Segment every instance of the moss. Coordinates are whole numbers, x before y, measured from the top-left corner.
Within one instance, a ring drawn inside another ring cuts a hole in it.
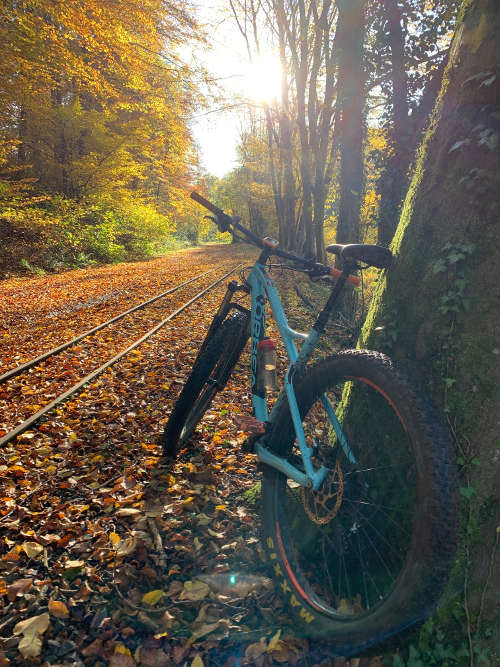
[[[411,376],[419,380],[440,406],[457,442],[461,472],[463,527],[458,563],[448,591],[450,601],[434,623],[436,633],[443,627],[448,634],[458,627],[462,636],[471,630],[473,645],[489,645],[491,656],[500,649],[484,634],[488,627],[499,627],[500,614],[494,594],[500,584],[497,571],[489,568],[495,547],[498,508],[500,501],[497,479],[500,457],[497,436],[500,401],[499,341],[500,319],[498,311],[500,231],[498,221],[500,190],[499,148],[494,141],[486,145],[482,131],[500,133],[500,125],[496,119],[500,89],[500,76],[483,86],[484,73],[497,72],[496,36],[500,28],[500,7],[492,0],[467,0],[462,7],[461,26],[457,31],[432,120],[416,160],[413,176],[391,248],[395,257],[392,268],[380,280],[357,346],[384,350],[409,369]],[[436,262],[442,261],[449,245],[472,244],[475,248],[462,263],[444,262],[444,271],[435,271]],[[460,292],[456,310],[443,309],[444,297]],[[465,586],[469,592],[466,602],[462,595]],[[463,612],[467,600],[470,619]],[[482,622],[475,628],[481,610]]]

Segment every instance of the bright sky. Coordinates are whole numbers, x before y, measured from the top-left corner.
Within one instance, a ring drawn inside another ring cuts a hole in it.
[[[195,54],[196,59],[205,66],[227,95],[244,95],[256,104],[272,99],[279,91],[279,62],[268,54],[249,66],[244,40],[230,16],[228,0],[199,0],[197,4],[201,21],[210,25],[208,33],[211,37],[212,49]],[[197,117],[193,122],[193,133],[199,145],[202,163],[207,171],[219,177],[227,173],[235,166],[236,150],[240,135],[241,125],[238,108],[214,111],[222,106],[216,104],[213,111]]]

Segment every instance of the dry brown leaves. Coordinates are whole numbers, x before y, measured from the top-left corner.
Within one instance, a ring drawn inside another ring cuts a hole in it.
[[[251,412],[246,352],[224,392],[217,397],[193,440],[194,449],[183,451],[173,469],[160,469],[157,437],[188,373],[223,290],[223,285],[173,321],[159,333],[54,412],[38,428],[24,434],[0,453],[0,525],[2,529],[0,560],[1,637],[0,666],[28,664],[130,667],[134,665],[246,665],[307,664],[309,642],[296,636],[270,581],[258,539],[258,511],[253,490],[258,479],[254,456],[240,452],[244,436],[232,423],[232,413]],[[228,246],[189,252],[141,264],[126,264],[41,278],[7,281],[0,299],[5,370],[203,270],[242,259],[242,252]],[[120,322],[112,332],[104,330],[93,347],[82,343],[58,360],[0,386],[5,430],[125,346],[216,278],[213,274],[174,294],[137,318]],[[342,661],[327,658],[326,664],[356,667],[382,664],[373,659]]]

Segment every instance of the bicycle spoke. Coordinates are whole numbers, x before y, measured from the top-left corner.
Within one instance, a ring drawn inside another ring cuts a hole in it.
[[[403,508],[392,506],[388,506],[363,500],[353,500],[345,497],[342,499],[349,502],[367,506],[374,507],[378,509],[386,509],[394,511],[401,512],[406,514],[410,514],[411,512]]]
[[[392,579],[392,581],[395,581],[396,577],[395,578],[384,560],[377,549],[363,526],[360,526],[360,528],[366,536],[372,547],[374,551],[375,552],[384,568]]]
[[[369,468],[359,469],[349,471],[344,474],[344,478],[354,474],[360,473],[373,472],[381,470],[385,470],[403,466],[408,465],[412,463],[408,458],[407,460],[388,465],[384,466],[374,466]]]

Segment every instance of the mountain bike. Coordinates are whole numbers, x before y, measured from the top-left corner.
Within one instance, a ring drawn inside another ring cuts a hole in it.
[[[262,251],[242,282],[231,281],[200,350],[191,372],[166,425],[162,440],[164,456],[172,457],[186,444],[218,391],[222,390],[250,337],[251,376],[253,415],[239,420],[249,435],[247,446],[262,464],[262,520],[263,542],[278,590],[307,636],[332,642],[337,652],[348,654],[378,642],[425,617],[435,608],[445,585],[456,548],[457,532],[457,481],[452,442],[434,406],[395,363],[379,352],[356,349],[338,352],[312,364],[311,358],[345,283],[359,284],[355,271],[370,266],[388,270],[393,256],[387,248],[367,244],[330,245],[325,249],[339,258],[339,269],[283,251],[276,240],[259,237],[196,192],[191,197],[208,209],[220,231],[238,232]],[[282,267],[308,275],[312,279],[337,278],[327,300],[307,335],[291,329],[268,269],[272,257],[280,259]],[[266,381],[271,382],[273,344],[266,336],[266,303],[270,308],[289,360],[281,390],[272,408],[268,409]],[[235,299],[238,294],[250,296],[250,309]]]

